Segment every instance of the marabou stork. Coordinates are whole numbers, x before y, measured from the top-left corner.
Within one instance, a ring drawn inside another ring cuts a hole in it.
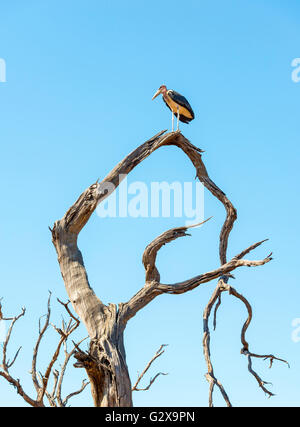
[[[173,90],[167,90],[167,86],[163,85],[157,90],[152,99],[153,101],[161,93],[164,101],[168,107],[172,112],[172,131],[174,131],[174,114],[177,118],[177,130],[179,130],[179,120],[187,124],[194,119],[194,113],[189,103],[185,97],[181,95],[177,92]]]

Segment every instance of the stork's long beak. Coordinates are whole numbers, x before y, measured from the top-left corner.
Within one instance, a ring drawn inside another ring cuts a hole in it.
[[[153,101],[160,93],[161,95],[161,90],[160,89],[158,90],[157,91],[152,98]]]

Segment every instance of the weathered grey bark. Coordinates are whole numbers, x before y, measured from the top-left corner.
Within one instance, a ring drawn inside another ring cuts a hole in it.
[[[65,222],[56,222],[53,232],[53,239],[57,252],[62,274],[70,300],[75,310],[86,327],[91,340],[89,355],[77,353],[76,357],[79,363],[77,366],[81,366],[86,369],[91,385],[91,390],[95,406],[132,406],[131,389],[123,342],[124,323],[119,319],[117,306],[113,303],[106,307],[98,298],[90,287],[80,251],[77,246],[77,234],[64,228]]]
[[[57,252],[61,272],[69,298],[76,312],[87,329],[90,339],[90,350],[88,354],[78,351],[76,357],[78,361],[77,365],[85,368],[89,377],[95,406],[132,406],[132,389],[127,367],[123,339],[123,335],[127,321],[157,296],[164,293],[180,294],[191,290],[202,284],[227,274],[239,267],[263,265],[271,260],[270,256],[260,261],[250,261],[242,259],[243,255],[248,253],[259,244],[253,245],[227,263],[226,252],[228,236],[236,218],[236,211],[222,190],[219,189],[209,177],[201,157],[201,150],[194,146],[179,132],[166,133],[163,131],[141,145],[116,166],[106,177],[102,182],[97,182],[89,187],[66,213],[62,219],[55,222],[52,232],[52,240]],[[143,261],[146,273],[145,284],[128,302],[117,305],[113,304],[105,305],[96,295],[90,286],[80,250],[77,245],[77,237],[98,205],[116,189],[122,179],[159,147],[173,145],[178,147],[189,157],[195,168],[197,177],[211,193],[223,203],[227,212],[227,216],[221,232],[220,256],[222,265],[217,269],[197,276],[180,283],[170,284],[160,284],[160,276],[155,264],[157,253],[163,245],[187,234],[188,227],[174,228],[163,233],[146,247],[143,257]]]

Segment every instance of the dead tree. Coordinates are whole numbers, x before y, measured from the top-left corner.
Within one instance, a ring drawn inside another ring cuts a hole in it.
[[[217,287],[204,312],[204,353],[208,369],[206,377],[210,384],[209,399],[210,406],[212,406],[212,395],[215,384],[219,387],[228,406],[231,404],[225,390],[214,374],[210,358],[210,335],[208,323],[212,308],[216,305],[216,311],[221,302],[221,293],[228,292],[246,304],[249,316],[242,330],[242,353],[248,357],[248,368],[266,393],[271,393],[265,388],[265,384],[253,370],[251,364],[251,357],[266,357],[272,361],[276,358],[272,355],[261,356],[251,353],[245,337],[245,333],[251,320],[251,307],[247,300],[227,283],[232,271],[242,266],[253,267],[263,265],[271,261],[271,254],[264,259],[255,261],[244,259],[246,255],[263,243],[263,241],[253,244],[230,260],[227,260],[228,239],[237,215],[236,210],[225,194],[210,178],[202,159],[202,150],[193,145],[179,132],[166,133],[162,131],[138,147],[118,164],[101,182],[98,181],[86,189],[60,220],[56,221],[52,229],[52,240],[56,250],[61,271],[67,293],[75,311],[86,327],[90,339],[89,352],[78,351],[75,355],[78,365],[85,368],[91,385],[91,391],[95,406],[119,407],[132,405],[132,386],[127,367],[123,337],[127,323],[140,310],[161,294],[181,294],[192,290],[204,283],[218,278]],[[145,284],[130,300],[124,303],[105,305],[96,295],[89,283],[82,255],[77,245],[78,235],[98,205],[114,191],[120,183],[134,168],[155,151],[161,147],[170,145],[179,147],[188,157],[194,166],[197,179],[225,206],[226,218],[220,234],[219,250],[220,264],[216,269],[178,283],[168,284],[161,283],[159,271],[156,266],[156,259],[159,249],[164,245],[180,237],[186,236],[189,227],[177,227],[163,233],[151,242],[146,248],[143,255],[143,262],[145,270]]]
[[[17,393],[23,398],[26,403],[34,407],[45,407],[47,400],[50,407],[63,407],[67,406],[70,399],[79,394],[85,389],[88,384],[84,379],[80,389],[71,393],[63,399],[62,394],[62,386],[66,371],[67,366],[71,358],[78,349],[80,345],[85,339],[74,345],[72,350],[68,352],[67,345],[67,341],[71,334],[78,328],[80,321],[73,315],[68,307],[69,303],[64,303],[58,300],[65,308],[69,316],[69,322],[62,321],[62,327],[60,328],[50,323],[51,308],[50,304],[51,296],[51,292],[48,299],[47,312],[44,322],[39,321],[39,334],[33,351],[32,364],[30,373],[36,393],[35,397],[30,396],[24,389],[21,384],[20,380],[15,378],[11,373],[11,369],[16,361],[22,347],[19,348],[11,361],[8,358],[8,347],[15,324],[19,319],[25,315],[25,308],[22,308],[20,315],[12,317],[4,317],[1,302],[0,303],[0,321],[10,322],[3,345],[2,352],[2,362],[0,365],[0,376],[16,389]],[[38,355],[41,343],[50,324],[59,335],[59,341],[48,364],[44,374],[38,371],[37,364]],[[64,348],[64,359],[60,369],[55,369],[55,365],[59,357],[62,348]],[[54,378],[50,389],[50,377]]]

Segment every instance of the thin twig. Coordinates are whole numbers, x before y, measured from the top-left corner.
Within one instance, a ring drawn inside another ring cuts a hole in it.
[[[70,394],[64,399],[61,398],[61,388],[64,374],[68,363],[76,349],[75,346],[70,353],[65,352],[65,360],[61,372],[54,370],[53,373],[54,381],[51,393],[47,389],[49,378],[54,365],[57,360],[60,353],[61,346],[66,343],[69,336],[73,333],[80,323],[70,311],[67,304],[62,303],[71,317],[68,323],[63,323],[62,330],[52,325],[59,334],[61,338],[46,370],[46,373],[37,372],[37,357],[41,341],[50,323],[51,305],[50,307],[51,293],[49,293],[46,318],[43,327],[39,318],[39,335],[35,346],[33,352],[32,368],[31,372],[32,380],[37,392],[37,397],[35,400],[26,394],[21,385],[19,380],[12,377],[9,370],[15,362],[19,354],[21,347],[16,352],[11,362],[7,358],[7,349],[15,323],[26,313],[24,307],[19,315],[12,318],[4,318],[2,311],[2,306],[0,302],[0,314],[1,320],[11,320],[2,349],[2,364],[0,367],[0,376],[4,378],[15,387],[17,391],[30,406],[37,407],[45,407],[43,399],[46,396],[51,407],[65,406],[71,397],[77,395],[84,390],[88,383],[84,380],[80,389]],[[84,341],[82,339],[79,344]]]
[[[164,347],[168,346],[166,345],[168,344],[162,344],[157,351],[150,361],[148,363],[145,368],[139,376],[135,384],[132,388],[132,391],[144,391],[149,390],[149,389],[156,379],[161,375],[169,375],[166,373],[159,372],[159,373],[154,376],[156,377],[151,378],[148,386],[144,388],[138,388],[138,386],[140,382],[147,372],[151,366],[153,362],[165,352]]]

